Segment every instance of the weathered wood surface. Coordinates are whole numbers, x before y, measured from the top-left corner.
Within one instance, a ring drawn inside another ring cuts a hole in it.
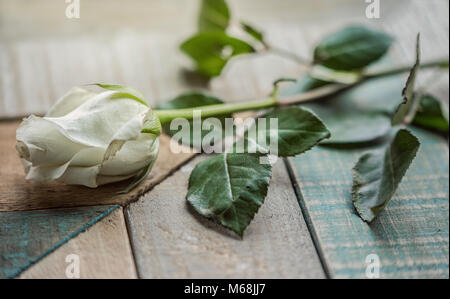
[[[72,209],[58,209],[34,211],[6,212],[0,213],[0,278],[9,278],[14,277],[34,263],[38,261],[98,221],[112,212],[117,206],[97,206],[95,207],[87,207]]]
[[[324,274],[303,218],[284,164],[281,159],[275,166],[271,185],[265,202],[246,231],[243,240],[216,224],[196,214],[188,205],[185,199],[188,177],[193,167],[204,158],[197,158],[140,199],[126,208],[126,214],[129,220],[130,238],[132,240],[139,276],[143,278],[322,278]]]
[[[392,200],[384,211],[369,225],[359,218],[353,206],[351,198],[352,180],[352,168],[360,156],[369,149],[342,150],[320,147],[314,149],[307,155],[290,159],[299,188],[300,200],[307,212],[307,218],[313,229],[320,251],[331,277],[340,278],[365,278],[367,265],[366,257],[372,253],[380,257],[380,278],[449,278],[449,155],[447,141],[443,138],[415,128],[414,133],[422,143],[419,153]]]
[[[366,278],[366,257],[370,254],[378,254],[381,260],[381,278],[448,278],[449,253],[448,204],[449,199],[448,174],[448,142],[444,139],[424,132],[420,132],[422,147],[421,151],[395,197],[383,214],[370,226],[361,221],[355,213],[351,201],[352,168],[364,150],[345,151],[326,148],[317,148],[303,156],[289,160],[294,170],[306,217],[310,225],[325,265],[331,277],[344,278],[354,277]],[[396,44],[390,54],[391,61],[401,64],[413,61],[414,36],[421,31],[423,60],[439,57],[448,57],[449,28],[448,1],[410,1],[403,9],[390,11],[380,20],[373,22],[374,26],[379,26],[396,37]],[[448,80],[448,72],[437,76],[433,71],[421,72],[419,86],[448,102],[449,89]]]
[[[15,130],[19,123],[15,121],[0,122],[0,175],[2,182],[0,185],[0,211],[10,211],[68,207],[116,204],[124,205],[134,200],[160,182],[169,175],[176,169],[193,157],[194,153],[183,153],[175,154],[169,148],[171,142],[169,137],[162,135],[160,141],[160,153],[151,173],[146,180],[139,185],[136,189],[127,194],[118,194],[118,192],[124,190],[131,181],[106,185],[95,189],[79,186],[69,186],[58,183],[42,183],[29,181],[25,180],[25,174],[15,149]]]
[[[54,279],[67,278],[66,274],[66,270],[69,265],[65,260],[68,255],[75,254],[79,256],[80,278],[84,279],[91,278],[108,278],[112,279],[125,278],[136,278],[136,272],[132,255],[122,208],[118,208],[109,215],[89,228],[84,232],[72,239],[34,265],[20,275],[19,278],[29,279],[32,278],[49,278]]]
[[[194,31],[197,1],[183,0],[172,2],[161,0],[143,2],[130,0],[125,6],[122,2],[88,1],[82,3],[82,18],[78,20],[69,20],[64,17],[65,2],[53,0],[43,0],[37,3],[21,0],[0,0],[0,113],[0,117],[13,118],[33,113],[43,114],[52,103],[72,86],[99,81],[129,85],[143,92],[153,105],[170,98],[188,89],[209,87],[213,93],[228,101],[261,97],[271,91],[273,80],[282,77],[298,77],[302,69],[289,60],[270,54],[243,57],[230,64],[220,78],[216,78],[207,87],[198,81],[186,80],[181,68],[189,65],[188,60],[180,54],[177,48],[179,42]],[[413,47],[415,35],[419,30],[422,34],[424,60],[438,56],[448,56],[448,0],[413,0],[381,1],[382,14],[380,20],[367,20],[364,15],[366,2],[358,0],[333,1],[329,0],[303,1],[291,0],[275,1],[249,0],[229,0],[236,18],[248,20],[265,31],[270,42],[305,57],[311,57],[313,44],[324,35],[350,23],[364,23],[381,28],[396,35],[397,43],[391,54],[391,60],[396,64],[413,62]],[[99,197],[87,188],[67,187],[70,191],[63,191],[51,202],[44,197],[56,195],[51,191],[34,202],[30,196],[40,188],[24,187],[26,191],[14,190],[24,199],[15,203],[3,201],[0,194],[0,210],[27,209],[85,204],[106,203],[116,194],[111,191],[110,196]],[[12,151],[14,123],[0,122],[0,179],[8,183],[10,173],[3,170],[3,165],[14,165],[14,161],[7,160],[3,145],[6,140],[11,140],[5,151]],[[444,99],[448,99],[448,74],[438,79],[423,83]],[[275,237],[267,242],[268,248],[279,248],[286,240]],[[89,195],[82,195],[82,202],[70,203],[73,190],[82,194],[86,191]],[[254,229],[264,229],[266,222],[261,220],[252,224],[247,234]],[[167,248],[177,262],[183,259],[183,254]],[[15,180],[23,181],[23,169],[13,167],[12,173],[21,173]],[[253,247],[252,239],[247,236],[239,245]],[[202,255],[204,248],[192,246],[191,250],[198,256]],[[279,236],[286,235],[289,239],[293,233],[284,233],[278,228],[272,228]],[[45,268],[51,277],[52,268],[42,267],[39,275],[45,276]],[[265,266],[255,265],[260,261],[259,254],[255,256],[254,270]],[[154,252],[146,248],[141,250],[143,257]],[[233,238],[229,238],[221,244],[238,243]],[[156,259],[165,257],[166,252],[159,252]],[[252,269],[248,269],[242,273],[249,277]],[[294,217],[287,223],[303,220]],[[187,184],[186,174],[180,184]],[[206,229],[198,226],[199,235]],[[178,188],[165,185],[167,189],[174,190]],[[208,241],[214,244],[215,236]],[[3,130],[4,126],[9,127],[9,131]],[[171,194],[163,199],[170,200]],[[147,237],[142,234],[141,242]],[[272,185],[277,182],[275,175]],[[312,230],[321,228],[312,226]],[[274,212],[273,217],[280,216]]]

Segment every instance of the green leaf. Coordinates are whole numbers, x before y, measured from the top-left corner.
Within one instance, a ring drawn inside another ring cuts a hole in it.
[[[258,119],[255,124],[256,128],[256,134],[251,134],[252,128],[245,133],[243,141],[244,143],[242,148],[246,152],[259,152],[264,154],[268,153],[283,157],[288,157],[303,153],[310,149],[325,139],[330,137],[330,133],[322,121],[309,111],[298,107],[286,107],[274,109],[263,117]],[[276,138],[278,147],[278,152],[271,152],[270,145],[271,138]],[[272,127],[271,123],[274,119],[278,119],[278,128]],[[238,142],[235,147],[240,143]]]
[[[232,230],[242,237],[244,231],[254,217],[260,207],[263,203],[266,196],[271,176],[271,166],[266,164],[260,164],[260,156],[249,154],[229,154],[225,153],[200,163],[196,166],[191,175],[189,181],[189,188],[187,196],[188,201],[198,213],[206,217],[211,218],[219,222],[224,226]]]
[[[190,93],[181,95],[167,102],[160,104],[159,109],[164,110],[180,109],[187,108],[191,108],[211,105],[222,104],[223,101],[215,97],[199,93]],[[189,121],[190,127],[190,131],[186,132],[190,136],[185,136],[182,140],[184,144],[189,146],[193,146],[197,148],[201,148],[201,140],[194,140],[194,136],[193,131],[194,130],[193,121]],[[230,114],[223,115],[217,116],[215,118],[219,119],[222,125],[221,130],[221,136],[225,135],[224,134],[225,118],[230,118],[233,116]],[[170,130],[170,123],[163,125],[164,132],[170,136],[173,136],[179,132],[179,129],[175,130]],[[213,131],[214,128],[210,128],[209,130],[205,130],[202,128],[200,135],[201,139],[208,134]],[[201,124],[203,128],[204,118]]]
[[[386,54],[391,45],[393,40],[389,35],[361,26],[354,25],[345,28],[324,38],[315,49],[314,54],[314,62],[332,69],[343,70],[358,70],[363,68],[376,61]]]
[[[159,104],[158,108],[164,110],[180,109],[187,108],[198,107],[210,105],[222,104],[223,101],[216,97],[198,92],[189,93],[183,94],[169,101]]]
[[[378,140],[386,136],[391,128],[391,115],[398,105],[402,100],[401,94],[403,86],[403,76],[392,76],[382,78],[372,79],[340,93],[322,100],[320,102],[301,105],[304,107],[312,110],[321,118],[331,133],[331,138],[323,141],[322,144],[337,145],[341,145],[345,144],[355,146]],[[327,85],[328,82],[315,79],[308,76],[295,83],[287,86],[281,89],[279,93],[280,97],[285,97],[303,93],[307,91]]]
[[[359,111],[350,107],[346,107],[345,103],[340,103],[336,101],[328,105],[324,103],[322,104],[316,104],[304,105],[314,111],[325,123],[330,130],[332,138],[328,140],[324,140],[321,144],[352,144],[356,145],[362,143],[362,144],[375,141],[386,136],[391,128],[391,122],[389,116],[383,113],[375,111]]]
[[[110,90],[117,91],[120,93],[118,96],[124,96],[135,100],[147,106],[149,106],[147,102],[143,99],[146,98],[139,92],[129,87],[118,85],[96,83],[90,85],[95,85],[104,89]]]
[[[360,217],[367,222],[371,222],[384,209],[395,193],[399,184],[416,155],[420,145],[419,140],[406,129],[401,129],[396,134],[394,139],[386,148],[368,153],[364,154],[359,160],[353,170],[353,186],[352,195],[353,203]]]
[[[224,0],[202,0],[198,22],[199,32],[212,31],[225,31],[229,24],[230,18],[230,12],[228,6]]]
[[[419,106],[419,97],[416,97],[414,93],[415,89],[415,84],[418,73],[420,69],[421,52],[420,49],[420,36],[418,33],[417,37],[416,50],[416,61],[413,67],[410,72],[409,76],[407,80],[406,85],[402,92],[403,102],[398,106],[397,110],[394,114],[392,120],[392,125],[398,125],[404,123],[409,124],[413,120]]]
[[[262,32],[256,29],[252,26],[244,22],[241,22],[241,26],[244,31],[256,40],[262,43],[264,43],[264,36]]]
[[[447,105],[440,100],[431,95],[426,94],[422,96],[420,100],[420,106],[417,112],[413,121],[413,124],[419,126],[429,129],[441,132],[449,133],[449,110]]]
[[[228,61],[233,57],[237,55],[254,52],[253,47],[244,41],[228,36],[225,32],[214,31],[216,32],[207,32],[201,33],[190,38],[181,45],[181,50],[189,56],[196,62],[197,70],[202,74],[208,77],[212,77],[219,76]]]

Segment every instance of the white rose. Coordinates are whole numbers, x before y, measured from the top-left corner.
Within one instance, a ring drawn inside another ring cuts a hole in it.
[[[143,176],[148,173],[157,157],[159,146],[159,129],[149,130],[153,133],[141,133],[145,125],[150,123],[159,125],[159,120],[152,113],[151,109],[130,89],[118,86],[101,86],[110,90],[97,93],[76,87],[71,90],[59,100],[44,117],[31,116],[23,120],[17,131],[17,143],[16,148],[23,163],[28,179],[39,181],[48,181],[57,180],[67,184],[82,185],[93,188],[100,185],[124,180],[136,176]]]

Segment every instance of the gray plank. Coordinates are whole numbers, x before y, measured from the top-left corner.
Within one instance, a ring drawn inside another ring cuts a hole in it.
[[[68,255],[75,254],[79,256],[80,278],[85,279],[125,279],[136,278],[136,272],[133,258],[122,208],[120,207],[115,210],[103,219],[76,237],[70,240],[52,253],[41,260],[40,262],[33,265],[18,277],[24,279],[44,278],[47,279],[66,279],[66,269],[69,265],[65,260]]]
[[[192,167],[205,157],[199,157],[169,178],[135,203],[131,204],[126,210],[139,276],[145,278],[322,278],[324,274],[303,218],[284,164],[281,160],[276,164],[271,185],[266,201],[247,230],[242,240],[223,228],[195,214],[185,200],[188,178]]]

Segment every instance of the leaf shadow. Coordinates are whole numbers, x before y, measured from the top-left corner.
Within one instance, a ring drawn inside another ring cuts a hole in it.
[[[221,235],[235,240],[242,241],[242,238],[230,230],[226,228],[214,220],[209,218],[205,218],[205,217],[197,213],[193,207],[186,201],[185,206],[186,210],[191,214],[196,221],[208,229],[215,231],[217,233],[221,234]]]
[[[191,87],[195,88],[206,89],[208,88],[210,80],[211,79],[195,71],[184,68],[180,70],[180,76],[184,83]]]
[[[388,207],[378,215],[371,223],[367,223],[371,233],[375,236],[377,241],[389,243],[394,239],[401,237],[393,227],[395,225],[391,219],[397,216],[391,216]],[[414,221],[408,221],[407,225],[409,234],[411,234],[407,237],[413,239],[422,237],[422,228]],[[407,204],[404,205],[406,208]]]
[[[352,142],[344,143],[322,143],[318,145],[325,148],[333,149],[342,150],[351,150],[362,149],[371,150],[386,144],[389,141],[388,136],[383,136],[369,141],[363,142],[356,142],[350,143]]]

